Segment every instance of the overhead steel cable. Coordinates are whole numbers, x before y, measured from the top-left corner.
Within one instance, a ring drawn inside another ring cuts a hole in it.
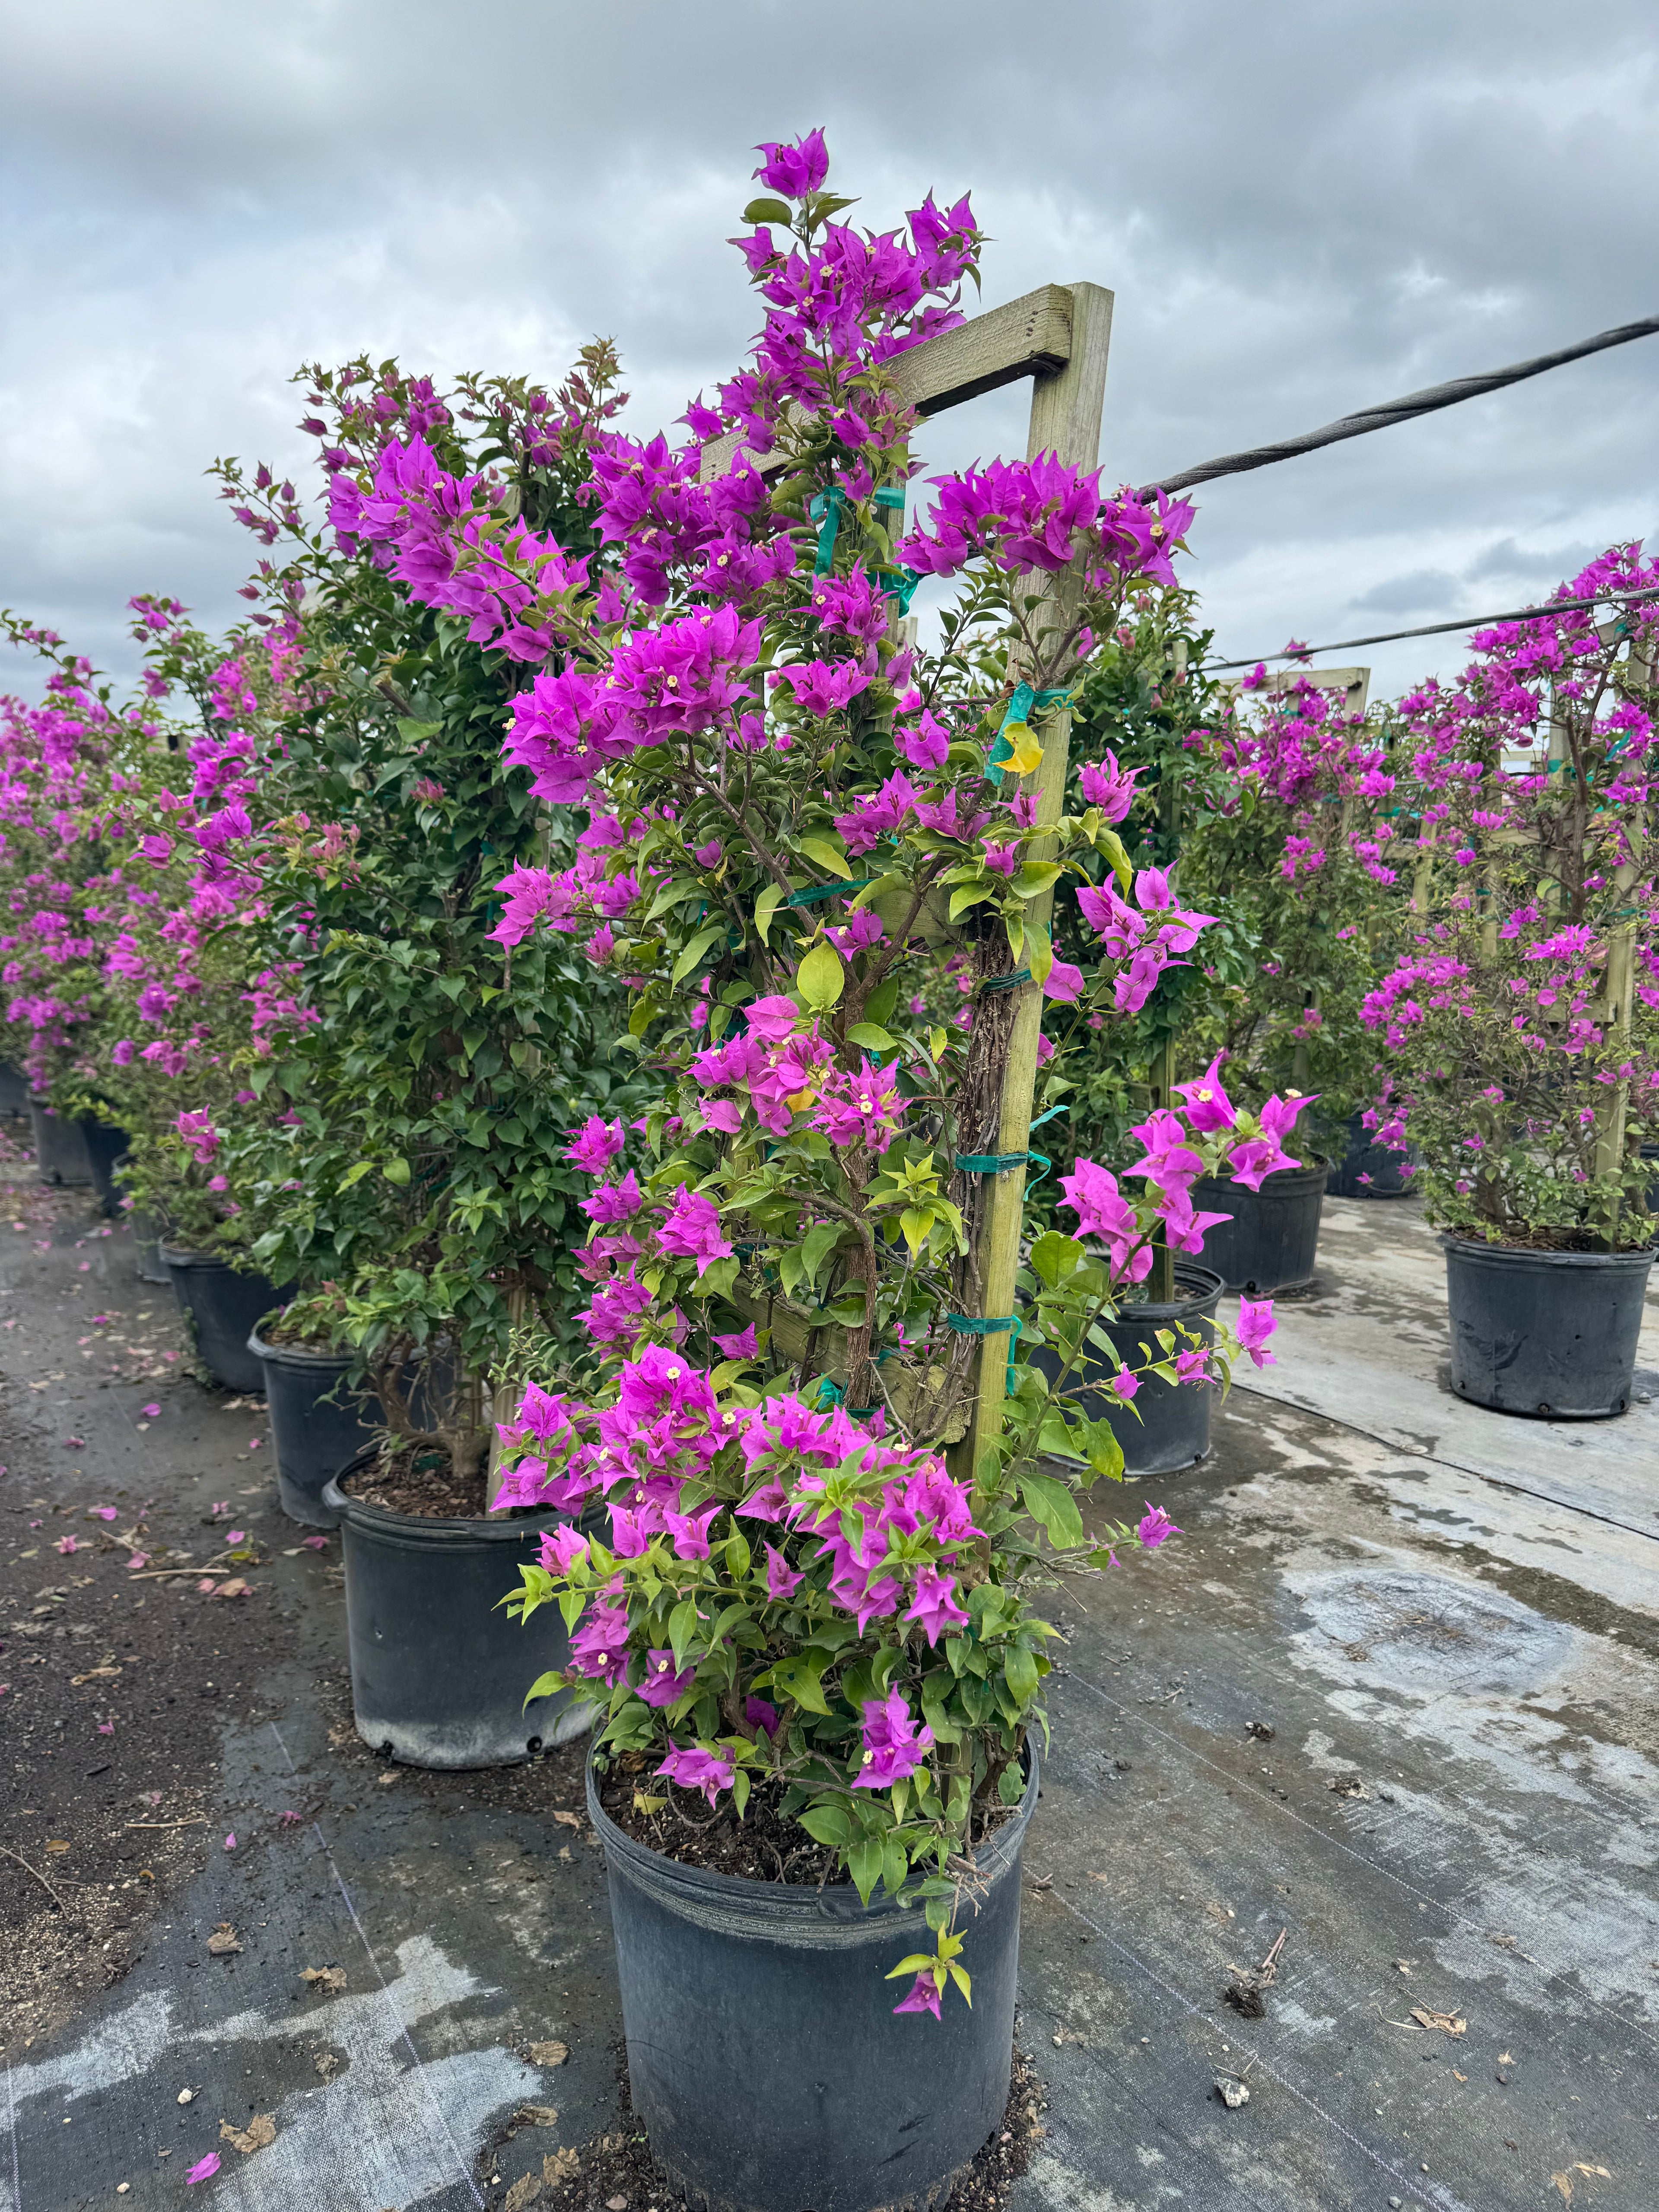
[[[1172,494],[1216,478],[1249,471],[1394,425],[1503,388],[1593,354],[1659,332],[1659,315],[1613,328],[1569,347],[1490,372],[1457,378],[1389,402],[1369,407],[1295,437],[1224,455],[1139,487],[1135,496],[1145,501],[1161,490]]]
[[[1583,611],[1604,604],[1628,604],[1659,599],[1659,586],[1626,592],[1607,592],[1581,599],[1549,602],[1517,610],[1315,646],[1293,645],[1272,652],[1220,661],[1207,661],[1203,665],[1214,671],[1252,666],[1279,659],[1301,660],[1318,653],[1342,652],[1379,643],[1454,633],[1503,623],[1548,617],[1561,612]]]

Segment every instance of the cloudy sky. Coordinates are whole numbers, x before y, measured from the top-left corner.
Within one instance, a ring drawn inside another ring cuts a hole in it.
[[[1659,309],[1659,18],[1649,0],[1280,0],[1265,9],[1224,0],[880,1],[811,8],[751,0],[290,0],[275,8],[241,0],[0,0],[0,599],[57,627],[107,669],[130,669],[121,608],[136,590],[175,592],[210,622],[233,616],[248,548],[200,473],[221,453],[309,465],[291,370],[365,349],[440,374],[465,366],[554,378],[592,333],[616,337],[629,368],[631,427],[648,434],[734,363],[756,320],[731,247],[758,140],[826,125],[837,184],[882,228],[927,190],[971,193],[988,233],[987,306],[1050,280],[1092,279],[1117,295],[1103,450],[1109,477],[1139,481],[1456,374],[1500,365]],[[1193,568],[1225,654],[1498,611],[1547,588],[1613,538],[1659,535],[1659,337],[1427,420],[1200,492]],[[928,426],[921,451],[939,466],[1024,448],[1024,401],[1004,392]],[[1384,691],[1462,662],[1455,640],[1367,653]]]

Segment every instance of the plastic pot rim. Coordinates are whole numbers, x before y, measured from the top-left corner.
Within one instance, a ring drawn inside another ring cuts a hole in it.
[[[1270,1171],[1255,1190],[1238,1183],[1225,1166],[1197,1178],[1195,1182],[1247,1191],[1249,1195],[1258,1200],[1271,1194],[1299,1194],[1304,1183],[1310,1187],[1316,1177],[1320,1189],[1334,1163],[1313,1155],[1294,1167]]]
[[[260,1272],[257,1267],[239,1267],[230,1260],[217,1254],[173,1244],[158,1236],[157,1245],[165,1264],[180,1268],[203,1271],[217,1270],[240,1274],[258,1275]]]
[[[305,1348],[270,1344],[262,1338],[257,1324],[247,1339],[247,1348],[263,1360],[301,1368],[332,1366],[349,1367],[356,1356],[349,1352],[321,1352]]]
[[[1449,1260],[1453,1255],[1473,1264],[1522,1268],[1535,1266],[1607,1271],[1646,1270],[1659,1255],[1659,1246],[1653,1245],[1606,1253],[1558,1252],[1487,1243],[1443,1231],[1438,1238]]]
[[[509,1544],[538,1539],[547,1529],[570,1517],[550,1506],[523,1517],[431,1516],[400,1514],[352,1497],[339,1486],[361,1470],[380,1448],[376,1443],[367,1447],[323,1486],[322,1502],[344,1522],[380,1540],[411,1548],[441,1548],[463,1544]]]
[[[632,1879],[665,1909],[742,1940],[771,1939],[794,1944],[890,1940],[896,1918],[915,1926],[914,1912],[882,1891],[864,1906],[851,1881],[818,1887],[764,1881],[687,1865],[636,1841],[611,1820],[600,1803],[594,1778],[595,1747],[591,1746],[585,1768],[586,1801],[590,1822],[600,1838],[612,1872]],[[1040,1792],[1041,1763],[1035,1739],[1028,1730],[1023,1753],[1027,1784],[1014,1814],[982,1843],[975,1854],[975,1867],[989,1881],[1006,1872],[1020,1853]]]

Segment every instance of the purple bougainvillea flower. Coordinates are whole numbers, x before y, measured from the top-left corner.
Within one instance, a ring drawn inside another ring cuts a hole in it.
[[[780,1725],[780,1717],[775,1708],[765,1699],[751,1693],[745,1700],[744,1717],[749,1724],[760,1729],[769,1736],[775,1735]]]
[[[820,190],[828,173],[829,156],[822,127],[806,133],[795,143],[763,142],[755,149],[763,155],[763,164],[752,173],[769,190],[790,198],[799,198]]]
[[[319,1551],[327,1547],[327,1537],[321,1535],[311,1535],[301,1540],[304,1547]]]
[[[1271,1299],[1253,1302],[1241,1297],[1237,1331],[1241,1347],[1247,1352],[1258,1370],[1274,1362],[1274,1354],[1262,1348],[1277,1327]]]
[[[1139,1378],[1125,1368],[1121,1368],[1109,1382],[1108,1389],[1115,1398],[1125,1402],[1133,1401],[1140,1388]]]
[[[539,1564],[550,1572],[568,1574],[574,1564],[589,1554],[588,1540],[570,1526],[562,1524],[543,1534]]]
[[[659,1246],[665,1255],[694,1259],[700,1279],[715,1261],[731,1255],[734,1248],[720,1235],[718,1212],[708,1196],[683,1188],[678,1192],[658,1233]]]
[[[919,1972],[909,1993],[892,2008],[895,2014],[928,2012],[937,2020],[941,2018],[940,1995],[931,1970],[925,1969]]]
[[[676,1672],[672,1650],[653,1649],[647,1651],[642,1676],[637,1689],[638,1695],[647,1704],[659,1708],[672,1704],[691,1686],[695,1678],[695,1666]]]
[[[57,1552],[64,1555],[72,1554],[82,1548],[79,1540],[72,1534],[68,1534],[58,1540],[54,1547]]]
[[[751,1323],[741,1332],[727,1335],[715,1335],[713,1340],[718,1349],[728,1358],[751,1358],[759,1356],[755,1324]]]
[[[915,1773],[924,1762],[922,1755],[934,1742],[932,1729],[925,1725],[918,1733],[903,1693],[896,1687],[883,1699],[864,1700],[861,1733],[864,1747],[854,1788],[880,1789]]]
[[[700,1748],[673,1747],[655,1771],[679,1786],[701,1790],[713,1808],[720,1791],[731,1787],[734,1778],[734,1768],[730,1761]]]
[[[804,1578],[802,1574],[791,1569],[783,1555],[768,1543],[765,1547],[767,1557],[767,1586],[769,1595],[775,1600],[782,1600],[790,1596]]]
[[[621,1120],[609,1123],[594,1115],[579,1128],[568,1133],[572,1140],[562,1157],[584,1174],[598,1177],[623,1149],[624,1133]]]
[[[955,1601],[956,1577],[924,1565],[917,1571],[913,1604],[902,1616],[904,1620],[921,1622],[930,1646],[935,1644],[939,1636],[945,1628],[964,1626],[970,1616]]]
[[[1173,1522],[1162,1508],[1152,1505],[1149,1500],[1146,1513],[1136,1528],[1136,1537],[1144,1548],[1153,1551],[1172,1536],[1183,1533]]]

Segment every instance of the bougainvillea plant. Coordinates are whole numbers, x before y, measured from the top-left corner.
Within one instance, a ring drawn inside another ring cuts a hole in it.
[[[335,497],[338,526],[375,514],[415,592],[538,666],[514,714],[508,750],[553,807],[586,810],[574,866],[519,866],[501,882],[501,942],[563,935],[634,994],[629,1040],[661,1097],[632,1125],[595,1116],[573,1133],[570,1160],[591,1176],[586,1326],[599,1371],[572,1390],[531,1390],[505,1431],[511,1500],[596,1510],[593,1526],[551,1536],[518,1606],[558,1601],[573,1635],[568,1686],[605,1707],[600,1759],[652,1754],[669,1806],[690,1790],[742,1810],[758,1780],[840,1857],[860,1890],[922,1897],[937,1940],[902,2008],[933,2010],[960,1966],[953,1923],[962,1853],[1020,1795],[1049,1636],[1026,1594],[1034,1572],[1170,1534],[1161,1514],[1085,1533],[1077,1492],[1122,1463],[1111,1424],[1084,1419],[1070,1396],[1096,1324],[1146,1273],[1154,1238],[1196,1245],[1191,1182],[1231,1155],[1244,1176],[1272,1171],[1294,1109],[1236,1115],[1217,1087],[1147,1121],[1123,1181],[1082,1159],[1067,1183],[1079,1235],[1046,1234],[1021,1272],[1018,1314],[983,1312],[981,1233],[1018,1000],[1069,1002],[1080,986],[1042,925],[1052,886],[1097,855],[1111,872],[1085,896],[1132,1008],[1204,928],[1155,870],[1133,872],[1113,828],[1127,781],[1110,757],[1086,764],[1076,815],[1037,775],[1080,669],[1139,578],[1167,575],[1189,510],[1117,495],[1049,455],[937,480],[927,526],[901,531],[913,422],[885,364],[953,321],[980,243],[967,203],[913,210],[904,231],[870,236],[841,222],[819,133],[765,153],[742,246],[765,320],[748,368],[688,411],[689,444],[605,435],[592,460],[603,558],[580,556],[449,473],[418,434],[398,439]],[[1211,1388],[1240,1340],[1260,1358],[1272,1316],[1247,1308],[1239,1336],[1156,1344],[1115,1386],[1127,1402],[1146,1373]],[[955,580],[960,595],[937,657],[902,641],[899,605],[919,576]],[[918,979],[948,946],[969,983],[969,1023],[950,1029],[911,1014]],[[988,1375],[1012,1383],[998,1443],[963,1465],[982,1346]],[[1031,1342],[1060,1347],[1054,1389],[1020,1355]],[[708,445],[735,429],[732,465],[710,468]]]
[[[1201,733],[1210,802],[1184,844],[1182,884],[1198,903],[1225,903],[1234,927],[1253,947],[1249,968],[1204,994],[1192,1038],[1218,1050],[1238,1094],[1259,1099],[1277,1090],[1318,1095],[1305,1139],[1340,1159],[1350,1117],[1371,1107],[1381,1083],[1376,1043],[1361,1020],[1361,1002],[1405,939],[1416,856],[1415,826],[1405,805],[1381,718],[1347,711],[1342,693],[1300,673],[1273,687],[1260,666],[1243,680],[1236,703]]]
[[[1379,1137],[1419,1149],[1431,1218],[1455,1232],[1497,1243],[1577,1250],[1639,1248],[1655,1235],[1645,1195],[1653,1171],[1641,1148],[1659,1138],[1659,896],[1652,827],[1659,746],[1656,600],[1628,598],[1659,585],[1659,565],[1633,544],[1612,549],[1555,594],[1569,601],[1604,595],[1609,611],[1549,613],[1475,634],[1479,658],[1452,686],[1427,684],[1400,703],[1413,775],[1421,793],[1421,852],[1413,899],[1422,915],[1413,940],[1365,1003],[1364,1018],[1380,1045],[1389,1082]]]

